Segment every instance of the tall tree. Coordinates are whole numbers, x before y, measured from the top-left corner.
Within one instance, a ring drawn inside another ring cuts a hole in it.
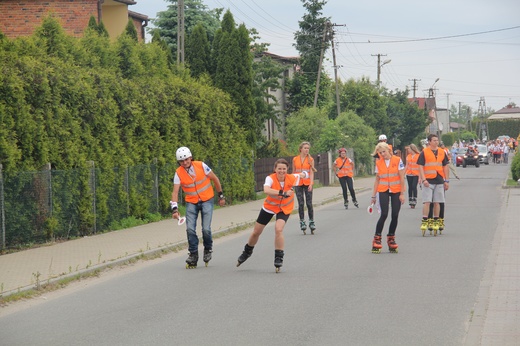
[[[223,18],[222,27],[217,33],[218,41],[218,46],[214,47],[214,53],[213,55],[216,60],[216,66],[214,82],[217,87],[229,93],[238,107],[238,120],[241,126],[247,134],[246,136],[248,144],[254,149],[256,145],[257,137],[258,122],[255,115],[255,106],[252,95],[253,81],[253,76],[252,65],[253,57],[250,48],[250,43],[249,32],[243,24],[236,28],[233,16],[228,9]]]
[[[187,38],[198,23],[202,24],[208,36],[209,41],[211,42],[217,29],[221,26],[219,18],[223,10],[222,8],[209,10],[202,0],[184,0],[185,7],[184,12],[185,33]],[[176,0],[166,0],[173,5],[168,5],[168,9],[157,13],[157,18],[151,21],[154,25],[159,32],[161,37],[163,38],[172,52],[173,56],[177,56],[177,19],[178,5]]]
[[[209,74],[211,63],[211,50],[210,45],[206,31],[201,23],[198,23],[189,35],[187,36],[185,48],[186,61],[191,73],[192,77],[198,77],[205,73]]]
[[[299,23],[300,30],[295,33],[295,47],[300,54],[300,61],[299,72],[289,84],[290,104],[291,110],[296,110],[302,107],[308,106],[312,106],[314,102],[318,73],[323,72],[323,68],[320,62],[320,56],[323,49],[324,54],[330,46],[330,33],[327,24],[330,18],[322,16],[322,10],[327,1],[325,0],[301,0],[306,11],[302,19]],[[330,79],[321,73],[320,84],[318,99],[318,105],[323,105],[326,101],[330,83]]]

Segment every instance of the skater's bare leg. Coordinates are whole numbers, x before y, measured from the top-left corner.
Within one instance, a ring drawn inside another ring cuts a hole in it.
[[[283,219],[277,219],[275,225],[275,249],[278,250],[283,250],[284,248],[284,239],[283,230],[286,223]]]
[[[255,246],[259,239],[259,238],[263,231],[265,227],[266,226],[261,224],[257,222],[256,222],[252,233],[249,238],[248,243],[251,246]]]

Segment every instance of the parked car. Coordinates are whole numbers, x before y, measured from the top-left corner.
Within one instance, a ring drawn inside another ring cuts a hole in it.
[[[490,153],[489,153],[486,145],[481,145],[480,143],[477,147],[479,155],[479,161],[482,165],[483,164],[489,165],[489,161]]]

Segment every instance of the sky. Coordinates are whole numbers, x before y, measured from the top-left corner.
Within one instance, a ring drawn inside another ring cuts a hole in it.
[[[410,90],[409,97],[413,96],[414,79],[416,84],[416,97],[428,97],[428,89],[433,88],[438,108],[450,106],[468,105],[475,111],[482,109],[499,110],[512,102],[520,107],[520,0],[439,0],[435,1],[385,0],[357,1],[349,0],[328,0],[322,12],[335,26],[336,65],[339,79],[345,81],[349,79],[358,80],[367,76],[372,82],[377,80],[377,55],[380,54],[381,68],[381,84],[389,90]],[[301,0],[202,0],[209,9],[222,8],[230,10],[237,24],[244,23],[247,28],[256,28],[261,37],[260,42],[270,43],[269,52],[284,56],[298,56],[298,51],[294,47],[294,34],[298,29],[305,11]],[[128,7],[133,11],[155,18],[157,13],[166,10],[172,3],[165,0],[135,0],[138,4]],[[334,67],[331,49],[325,56],[324,67],[334,79]]]

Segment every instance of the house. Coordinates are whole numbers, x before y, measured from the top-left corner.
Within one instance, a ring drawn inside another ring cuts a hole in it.
[[[145,35],[144,29],[148,24],[148,16],[130,11],[128,7],[137,3],[135,1],[127,0],[30,0],[23,1],[17,0],[0,0],[0,31],[9,38],[14,38],[22,36],[30,36],[46,16],[52,13],[59,19],[62,26],[67,34],[76,37],[82,36],[84,31],[87,27],[91,16],[95,17],[98,23],[102,21],[112,39],[116,39],[124,30],[130,18],[136,27],[139,41],[144,41]]]
[[[489,120],[499,120],[512,119],[516,119],[520,120],[520,107],[513,107],[512,105],[508,105],[508,106],[492,114],[488,119]]]
[[[260,60],[262,56],[266,56],[279,63],[285,67],[283,74],[279,80],[280,89],[270,89],[269,92],[277,100],[278,104],[275,108],[280,111],[282,127],[285,126],[285,115],[284,111],[288,108],[288,96],[285,86],[287,81],[293,78],[294,74],[299,70],[299,57],[286,57],[267,52],[263,52],[254,60],[256,61]],[[265,135],[268,140],[277,139],[285,140],[284,136],[285,130],[284,128],[278,128],[274,121],[270,120],[267,120],[262,134]]]

